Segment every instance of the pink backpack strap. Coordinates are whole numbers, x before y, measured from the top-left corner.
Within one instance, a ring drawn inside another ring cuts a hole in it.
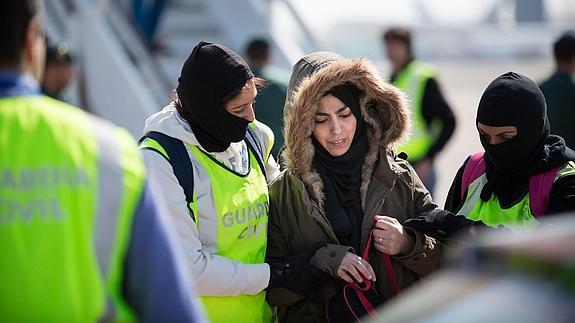
[[[485,163],[483,157],[485,152],[477,152],[469,157],[464,169],[461,185],[461,200],[465,200],[465,192],[471,183],[482,175],[485,171]]]
[[[536,219],[541,218],[544,214],[547,208],[549,201],[550,194],[554,180],[557,174],[558,174],[562,167],[561,166],[543,173],[538,174],[531,177],[529,181],[529,189],[530,207],[533,214]]]

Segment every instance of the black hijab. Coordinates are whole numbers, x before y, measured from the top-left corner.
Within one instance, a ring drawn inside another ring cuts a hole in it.
[[[312,135],[312,140],[315,150],[313,165],[318,172],[324,184],[325,204],[326,213],[338,239],[344,245],[353,246],[357,252],[360,252],[361,224],[363,216],[360,193],[362,168],[363,163],[368,151],[368,142],[365,124],[361,115],[359,102],[361,91],[352,85],[346,84],[331,89],[327,94],[333,95],[350,108],[357,121],[355,133],[349,150],[341,156],[333,157]]]
[[[231,50],[221,45],[201,41],[193,50],[183,66],[176,91],[184,113],[180,113],[189,124],[201,146],[209,152],[221,152],[227,149],[232,142],[238,142],[244,139],[249,121],[231,114],[225,110],[223,99],[234,91],[243,87],[247,81],[254,76],[245,61],[237,54]]]
[[[546,112],[545,98],[535,83],[525,76],[512,72],[508,72],[495,79],[487,88],[481,98],[478,109],[476,121],[489,126],[515,126],[517,130],[517,136],[502,143],[494,145],[489,144],[488,139],[480,136],[481,142],[485,150],[486,174],[488,181],[481,194],[482,200],[487,201],[494,192],[503,208],[511,207],[524,197],[528,190],[529,178],[533,175],[548,171],[562,165],[571,160],[575,160],[575,152],[567,147],[561,137],[550,134],[550,127]]]

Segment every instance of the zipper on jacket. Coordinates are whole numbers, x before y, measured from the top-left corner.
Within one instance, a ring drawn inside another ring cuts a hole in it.
[[[393,181],[388,191],[384,193],[384,194],[381,200],[381,205],[382,207],[387,198],[391,193],[391,192],[396,184],[397,178],[396,176]],[[363,244],[362,242],[361,249],[365,248],[365,244],[367,243],[367,240],[365,240]],[[375,223],[375,220],[370,227],[370,231],[372,229]],[[365,216],[364,214],[364,218],[365,220]],[[374,214],[373,216],[375,216]],[[363,235],[363,232],[362,233]]]

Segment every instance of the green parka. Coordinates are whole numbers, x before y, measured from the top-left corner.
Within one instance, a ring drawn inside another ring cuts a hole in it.
[[[276,261],[301,254],[319,243],[328,243],[315,252],[310,262],[331,276],[328,282],[320,286],[310,295],[302,296],[283,288],[269,289],[267,293],[267,301],[278,308],[279,322],[326,322],[325,309],[328,300],[345,281],[337,278],[337,270],[346,252],[362,253],[349,246],[340,245],[325,213],[323,205],[324,197],[322,180],[312,165],[314,150],[311,139],[318,103],[328,90],[349,81],[363,92],[360,100],[361,112],[368,127],[369,149],[362,168],[361,196],[364,215],[361,230],[361,246],[365,246],[376,215],[387,215],[395,218],[401,223],[437,207],[432,201],[430,195],[408,162],[395,156],[392,147],[407,135],[409,124],[409,112],[403,92],[383,81],[374,67],[365,60],[349,60],[335,54],[322,52],[306,56],[295,65],[288,91],[288,100],[284,111],[286,150],[284,154],[288,168],[270,187],[270,212],[267,255],[268,261]],[[436,240],[410,228],[405,228],[415,239],[414,247],[409,253],[392,257],[393,266],[400,287],[404,289],[432,271],[438,266],[441,247]],[[386,299],[395,295],[386,274],[382,256],[376,249],[372,248],[369,261],[377,275],[376,289]]]

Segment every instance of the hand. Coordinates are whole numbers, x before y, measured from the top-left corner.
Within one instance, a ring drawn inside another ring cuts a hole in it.
[[[352,253],[347,252],[342,261],[339,268],[338,267],[337,275],[342,279],[349,283],[353,283],[355,279],[356,282],[362,283],[364,278],[375,281],[376,277],[372,267],[369,263],[360,257]]]
[[[425,158],[417,162],[417,163],[414,167],[415,170],[420,179],[425,183],[430,176],[432,175],[433,169],[433,163],[431,159],[429,158]]]
[[[268,288],[285,288],[301,295],[309,295],[317,285],[320,271],[317,267],[309,263],[309,257],[301,255],[292,257],[280,262],[273,262],[269,264],[270,268],[270,279],[268,284]]]
[[[412,236],[404,230],[403,226],[393,217],[375,215],[375,227],[372,235],[375,243],[374,244],[375,248],[380,251],[389,255],[396,255],[400,253],[407,253],[413,248],[414,240]]]

